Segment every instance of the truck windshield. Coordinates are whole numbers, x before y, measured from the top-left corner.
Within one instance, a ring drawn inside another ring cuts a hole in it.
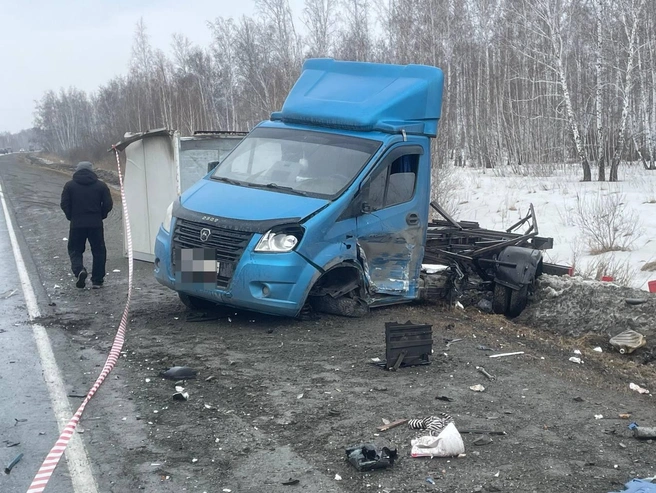
[[[235,181],[245,186],[260,187],[281,192],[323,197],[335,197],[352,181],[381,145],[378,141],[336,134],[292,129],[258,128],[251,132],[217,168],[211,176],[215,179],[225,181]]]

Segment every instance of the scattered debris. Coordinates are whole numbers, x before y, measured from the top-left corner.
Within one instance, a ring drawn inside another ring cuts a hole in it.
[[[453,418],[449,414],[442,413],[438,416],[430,416],[420,419],[411,419],[407,422],[410,429],[429,430],[429,435],[434,436],[438,436],[447,425],[453,422]]]
[[[304,394],[302,393],[297,395],[297,399],[302,399],[304,396]]]
[[[464,339],[460,338],[455,338],[457,339],[444,339],[445,345],[447,349],[449,348],[451,344],[462,341]]]
[[[22,458],[24,454],[20,453],[10,462],[4,470],[5,474],[10,474],[12,469],[18,464]]]
[[[584,363],[582,359],[578,357],[571,357],[570,356],[569,361],[578,364],[582,364]]]
[[[427,479],[426,477],[426,482],[432,485],[435,485],[436,484],[434,480],[432,479],[434,478],[429,477]]]
[[[478,437],[471,443],[476,446],[480,446],[487,445],[493,442],[492,438],[489,438],[491,437],[484,435],[482,435]]]
[[[70,398],[81,398],[83,399],[87,397],[87,395],[85,394],[70,393],[70,394],[66,395]]]
[[[489,355],[490,358],[504,357],[507,356],[521,355],[524,354],[524,351],[520,351],[518,352],[504,353]]]
[[[474,429],[464,429],[458,431],[462,434],[481,434],[496,435],[500,435],[504,436],[508,434],[504,431],[486,430]]]
[[[432,326],[425,324],[413,324],[409,321],[404,324],[400,324],[396,322],[386,322],[385,327],[386,351],[386,361],[384,365],[386,369],[395,371],[401,366],[408,366],[430,364],[429,356],[432,352]]]
[[[475,384],[477,385],[470,386],[470,390],[477,392],[481,392],[485,391],[485,387],[484,386],[480,384]]]
[[[390,424],[390,421],[388,419],[384,418],[382,418],[383,424],[386,425]]]
[[[9,448],[14,447],[20,445],[20,442],[5,442],[7,443],[6,447]]]
[[[18,290],[16,289],[11,290],[5,291],[1,296],[0,294],[0,298],[5,299],[7,299],[16,294]]]
[[[381,426],[376,429],[379,431],[386,431],[393,428],[406,423],[410,420],[408,419],[402,419],[390,423],[386,425]]]
[[[602,353],[603,351],[601,347],[596,347],[592,350],[596,352]]]
[[[582,355],[582,352],[579,350],[577,349],[573,351],[575,353],[573,354]]]
[[[573,400],[577,402],[584,402],[584,399],[582,397],[578,396],[576,397],[574,397]]]
[[[496,380],[496,378],[495,376],[490,374],[482,367],[477,366],[476,369],[490,380]]]
[[[28,420],[24,418],[18,419],[20,418],[15,418],[14,417],[15,421],[14,427],[17,423],[25,422],[29,421]]]
[[[439,395],[441,396],[436,396],[436,399],[439,400],[449,402],[453,402],[453,399],[449,397],[444,395]]]
[[[187,401],[189,398],[189,394],[186,392],[177,392],[172,396],[173,400],[180,401]]]
[[[339,474],[335,474],[335,478],[334,479],[338,481],[342,480],[342,478]]]
[[[456,301],[455,306],[457,308],[461,310],[464,310],[464,306],[458,301]]]
[[[617,416],[621,419],[630,419],[631,415],[631,413],[621,413]]]
[[[214,379],[216,377],[212,375],[211,375],[206,378],[205,379],[206,382],[208,382]]]
[[[638,439],[656,439],[656,427],[643,427],[639,426],[636,422],[632,422],[628,427],[633,432],[633,436]]]
[[[118,269],[113,269],[112,273],[113,272],[114,273],[118,273],[122,272]]]
[[[638,392],[641,394],[647,394],[651,393],[646,389],[641,387],[634,383],[630,383],[629,388],[630,386],[630,389]]]
[[[486,299],[483,299],[478,302],[477,306],[482,312],[487,313],[492,313],[493,311],[493,305],[491,301]]]
[[[626,298],[625,300],[626,304],[631,305],[639,305],[648,302],[648,299],[644,298]]]
[[[215,321],[219,319],[219,314],[215,312],[188,312],[185,317],[185,321],[192,323],[197,322]]]
[[[176,380],[185,379],[192,379],[196,378],[197,371],[189,367],[185,366],[176,366],[168,369],[168,370],[160,372],[160,376],[166,379]]]
[[[599,414],[595,415],[594,416],[597,421],[598,420],[603,419],[603,415]]]
[[[485,351],[493,351],[495,350],[487,346],[483,345],[478,345],[477,348],[478,350]]]
[[[295,485],[299,483],[300,481],[297,479],[290,478],[289,480],[282,482],[282,485]]]
[[[367,471],[387,468],[392,466],[398,455],[397,450],[386,447],[378,448],[372,444],[364,444],[347,448],[346,451],[347,460],[359,471]]]
[[[629,354],[646,344],[646,338],[641,334],[635,331],[628,329],[611,338],[609,342],[614,347],[619,350],[620,354]]]
[[[424,436],[411,440],[412,449],[411,454],[412,457],[451,457],[458,456],[465,452],[464,444],[461,436],[453,422],[447,425],[437,437],[433,436]]]

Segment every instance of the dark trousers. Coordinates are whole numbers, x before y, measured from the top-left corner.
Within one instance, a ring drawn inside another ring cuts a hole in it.
[[[88,239],[90,246],[93,259],[91,279],[93,284],[102,284],[105,276],[106,256],[106,248],[104,240],[104,231],[102,226],[91,228],[70,228],[68,243],[68,253],[70,258],[72,271],[76,278],[84,268],[83,255]]]

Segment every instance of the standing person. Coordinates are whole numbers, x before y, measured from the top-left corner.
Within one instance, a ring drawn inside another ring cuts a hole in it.
[[[114,206],[108,186],[94,174],[92,162],[83,161],[78,164],[71,180],[65,184],[61,198],[61,208],[70,222],[70,228],[68,242],[68,253],[70,258],[72,271],[76,279],[76,287],[84,288],[88,274],[83,262],[83,256],[87,240],[90,245],[93,259],[91,280],[93,289],[101,288],[105,277],[106,251],[104,236],[103,221]]]

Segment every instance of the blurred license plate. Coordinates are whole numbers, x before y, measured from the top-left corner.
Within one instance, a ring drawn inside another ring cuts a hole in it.
[[[176,277],[179,282],[187,284],[189,283],[198,284],[209,284],[216,286],[217,277],[220,267],[220,263],[216,259],[216,249],[206,248],[191,248],[187,249],[176,249]]]

